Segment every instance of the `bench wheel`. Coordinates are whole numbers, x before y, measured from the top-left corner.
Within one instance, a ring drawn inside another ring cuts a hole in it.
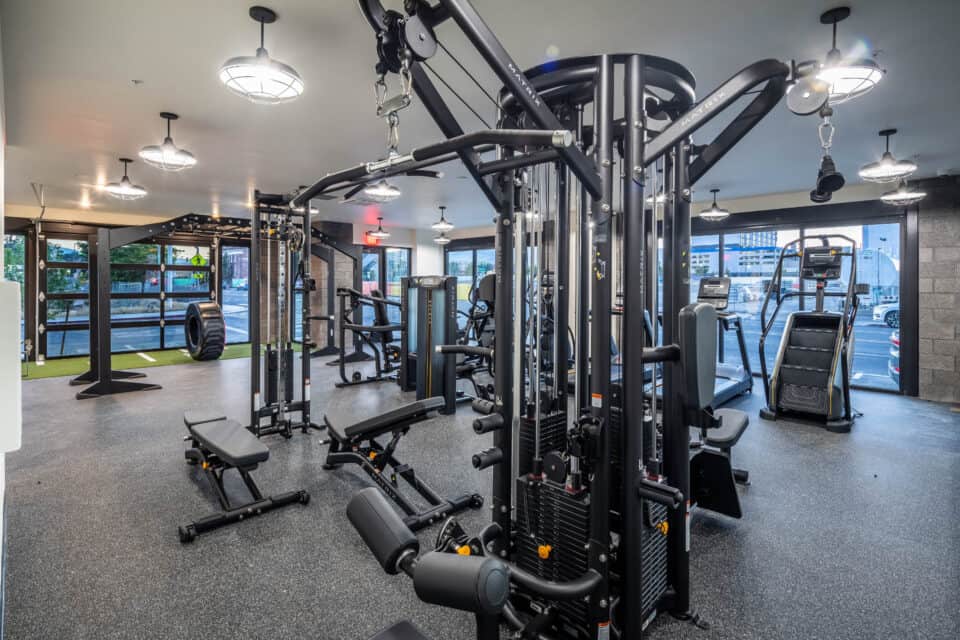
[[[184,544],[190,543],[194,541],[196,537],[196,531],[193,525],[187,525],[178,527],[178,533],[180,542]]]
[[[310,494],[305,491],[299,491],[299,502],[304,505],[309,504],[310,500]]]
[[[362,374],[358,371],[354,371],[352,375],[352,381],[354,382],[358,382],[362,379]]]

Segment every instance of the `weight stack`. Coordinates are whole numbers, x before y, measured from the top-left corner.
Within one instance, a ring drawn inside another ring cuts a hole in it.
[[[588,556],[586,548],[589,538],[589,520],[590,502],[588,493],[569,494],[563,485],[548,480],[532,481],[522,477],[517,480],[517,511],[516,562],[522,568],[544,579],[560,582],[573,580],[581,576],[588,568]],[[558,604],[559,618],[568,637],[587,637],[587,604],[580,600]],[[529,609],[529,600],[518,603]]]
[[[566,411],[541,418],[540,449],[541,456],[551,451],[564,451],[567,446],[567,422]],[[535,419],[521,416],[519,439],[519,472],[523,475],[532,471],[535,451]]]

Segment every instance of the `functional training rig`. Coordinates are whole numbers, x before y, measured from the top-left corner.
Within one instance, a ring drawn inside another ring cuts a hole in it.
[[[275,496],[264,497],[250,474],[270,457],[268,448],[246,429],[236,422],[228,420],[224,415],[189,412],[184,415],[184,423],[188,431],[187,439],[191,444],[184,454],[188,463],[199,466],[205,474],[219,501],[222,511],[179,527],[178,532],[181,543],[191,543],[198,535],[288,505],[298,503],[305,505],[309,503],[310,495],[304,490],[291,491]],[[224,472],[236,468],[251,496],[251,500],[242,504],[233,504],[227,494],[223,480]]]
[[[160,389],[160,385],[130,380],[147,377],[143,373],[128,371],[116,371],[111,369],[112,340],[111,331],[111,250],[149,238],[172,238],[183,237],[194,239],[198,236],[212,237],[211,265],[204,267],[189,267],[193,269],[206,269],[215,277],[217,268],[215,258],[217,242],[220,238],[242,239],[250,236],[250,221],[236,218],[223,218],[194,214],[188,214],[165,222],[118,228],[100,228],[88,237],[88,258],[91,277],[89,290],[91,326],[90,333],[90,370],[70,380],[70,385],[91,385],[76,394],[77,399],[86,399],[121,393]]]
[[[695,494],[691,491],[690,426],[708,433],[727,421],[710,412],[714,384],[717,318],[710,304],[689,305],[690,198],[692,186],[777,104],[785,92],[792,67],[773,59],[749,65],[698,102],[691,73],[674,61],[642,54],[613,54],[559,60],[522,72],[468,0],[406,1],[403,13],[385,10],[378,0],[360,0],[360,7],[377,36],[378,74],[398,73],[406,79],[447,140],[329,174],[292,198],[292,204],[459,159],[496,212],[496,340],[494,352],[477,347],[443,347],[445,353],[483,352],[494,360],[496,411],[476,421],[475,430],[493,433],[494,448],[475,457],[475,466],[492,466],[492,524],[474,540],[450,534],[443,549],[491,556],[508,568],[513,591],[510,601],[485,602],[465,587],[485,574],[476,559],[440,560],[450,571],[428,571],[416,551],[402,526],[391,526],[379,499],[350,505],[351,519],[388,571],[407,570],[424,600],[477,612],[479,639],[497,639],[501,622],[530,636],[601,639],[613,636],[635,640],[658,611],[690,617],[688,520]],[[438,92],[423,64],[437,52],[436,28],[452,20],[504,86],[497,98],[498,128],[466,133]],[[667,200],[663,207],[664,271],[663,346],[645,348],[644,310],[655,317],[656,215],[644,207],[644,189],[656,163],[663,167]],[[622,388],[631,390],[616,408],[610,370],[614,219],[623,218]],[[567,417],[566,341],[571,271],[576,274],[576,420]],[[746,94],[756,94],[708,145],[694,145],[690,136]],[[663,371],[663,401],[642,394],[645,367],[660,364]],[[395,112],[410,103],[408,94],[377,102],[395,134]],[[573,270],[546,262],[548,256],[578,256]],[[408,624],[386,636],[407,640],[423,636]],[[614,83],[623,87],[623,117],[615,117]],[[420,587],[421,571],[433,585],[446,584],[450,593]],[[568,243],[572,228],[579,240],[573,252]],[[618,177],[621,185],[620,203],[613,197]],[[564,512],[564,527],[551,527]],[[588,106],[594,123],[582,120]],[[494,149],[494,160],[480,157]],[[544,197],[554,187],[557,198]]]
[[[859,304],[859,294],[868,292],[867,285],[857,285],[857,244],[847,236],[831,234],[807,236],[789,243],[781,250],[776,269],[767,289],[761,311],[762,332],[759,344],[760,361],[767,405],[760,413],[761,417],[773,420],[785,415],[810,419],[820,423],[832,432],[849,433],[856,416],[851,407],[850,390],[851,362],[854,350],[854,325]],[[765,358],[765,343],[784,302],[792,298],[803,298],[815,297],[815,309],[807,311],[797,311],[790,313],[785,324],[773,370],[768,374]],[[814,292],[802,289],[786,291],[783,284],[784,264],[788,259],[799,263],[799,281],[815,282]],[[838,281],[843,277],[843,259],[849,260],[846,291],[827,291],[827,282]],[[843,298],[843,306],[839,313],[827,311],[824,306],[826,298]],[[767,311],[772,299],[776,304],[768,320]],[[844,246],[830,245],[831,238],[843,242]],[[819,241],[820,245],[806,244]]]

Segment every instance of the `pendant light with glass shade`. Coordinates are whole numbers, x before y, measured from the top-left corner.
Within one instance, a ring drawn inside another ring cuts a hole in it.
[[[918,202],[926,197],[926,193],[909,186],[905,180],[901,180],[898,189],[884,193],[880,198],[884,203],[896,206],[907,206]]]
[[[441,215],[439,220],[431,225],[432,229],[443,234],[454,229],[454,225],[445,219],[445,214],[446,206],[439,206]]]
[[[445,245],[450,244],[451,240],[445,233],[441,232],[438,236],[434,237],[433,241],[437,244],[443,246],[441,245]]]
[[[390,237],[390,233],[386,231],[382,228],[382,217],[378,217],[378,227],[376,230],[366,231],[368,237],[373,238],[377,240],[385,239]]]
[[[817,79],[826,83],[829,87],[829,102],[834,105],[845,102],[865,94],[872,90],[884,76],[884,72],[872,58],[845,58],[837,47],[837,24],[847,18],[851,12],[849,7],[838,7],[827,11],[820,16],[820,23],[832,25],[833,32],[832,47],[816,74]]]
[[[179,118],[178,114],[167,112],[161,112],[159,116],[167,121],[167,133],[161,145],[151,145],[143,147],[139,153],[139,157],[148,164],[166,171],[180,171],[195,166],[197,161],[194,155],[188,151],[178,148],[174,143],[171,136],[171,122]]]
[[[127,158],[119,158],[119,160],[124,166],[124,174],[122,178],[119,182],[112,182],[105,185],[103,189],[107,194],[115,198],[123,200],[136,200],[145,197],[148,192],[144,187],[132,183],[128,175],[127,166],[134,161]]]
[[[717,201],[717,196],[719,189],[715,188],[710,190],[713,195],[713,201],[711,207],[700,212],[700,217],[711,222],[715,222],[723,220],[727,218],[731,215],[730,211],[719,207]]]
[[[880,160],[863,166],[859,171],[860,177],[871,182],[882,183],[893,182],[904,179],[916,171],[918,166],[913,162],[908,160],[896,160],[890,151],[890,136],[897,134],[897,129],[886,129],[879,132],[880,137],[886,137],[886,148]]]
[[[252,6],[249,11],[250,18],[260,23],[260,45],[254,56],[240,56],[229,59],[220,67],[219,76],[222,83],[233,92],[255,103],[262,104],[276,104],[290,101],[300,96],[304,90],[304,84],[299,74],[290,66],[271,58],[264,46],[264,25],[276,22],[277,14],[270,9],[260,6]]]

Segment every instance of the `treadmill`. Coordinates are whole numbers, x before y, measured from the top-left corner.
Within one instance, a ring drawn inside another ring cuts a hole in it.
[[[750,368],[741,319],[739,315],[728,310],[731,281],[729,277],[703,277],[700,281],[697,302],[710,304],[715,308],[721,337],[718,341],[718,362],[716,368],[716,375],[713,408],[719,407],[740,395],[752,391],[753,385],[753,376]],[[731,330],[736,332],[742,365],[724,362],[724,333]]]

